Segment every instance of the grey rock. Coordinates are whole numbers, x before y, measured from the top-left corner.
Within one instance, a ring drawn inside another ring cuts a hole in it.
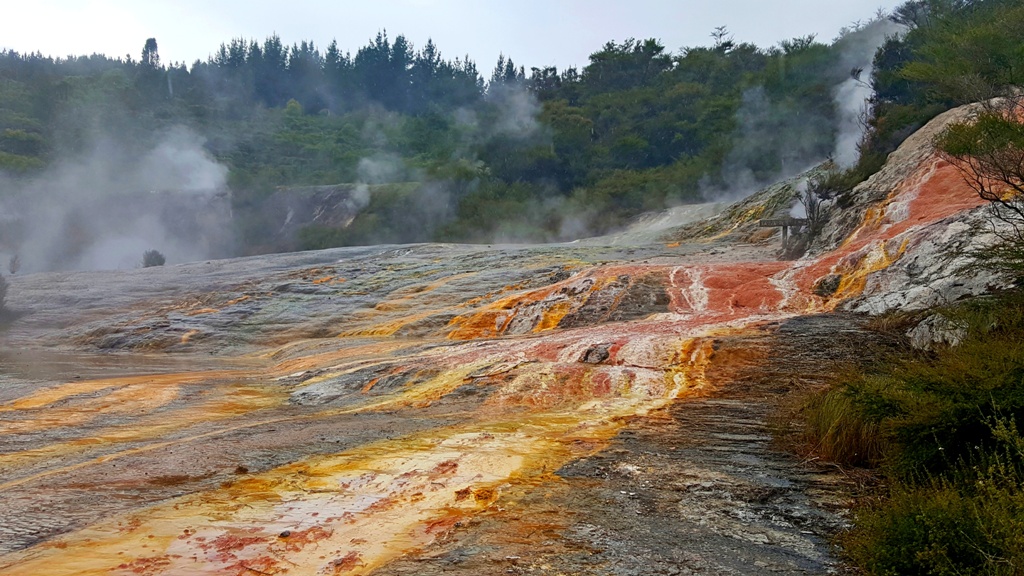
[[[927,317],[916,326],[907,332],[911,345],[915,348],[923,350],[930,350],[938,345],[958,346],[966,335],[966,327],[941,314],[934,314]]]

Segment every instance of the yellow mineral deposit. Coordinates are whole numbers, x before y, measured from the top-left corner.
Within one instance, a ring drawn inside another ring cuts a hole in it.
[[[507,482],[529,461],[548,458],[553,448],[543,439],[522,434],[482,431],[449,431],[444,439],[412,438],[368,446],[358,451],[286,466],[232,484],[215,491],[188,496],[106,522],[0,561],[0,574],[234,574],[252,570],[278,574],[365,573],[389,559],[429,542],[452,526],[462,513],[488,506],[498,496],[500,483]]]
[[[911,239],[908,235],[889,242],[883,241],[870,245],[864,252],[855,255],[852,262],[848,261],[842,263],[835,269],[835,273],[841,274],[842,279],[836,291],[831,300],[831,307],[836,306],[847,299],[860,295],[864,291],[868,278],[871,274],[888,268],[904,254]]]
[[[478,273],[471,273],[454,274],[427,284],[418,284],[391,292],[391,299],[380,302],[362,318],[355,322],[356,325],[365,324],[355,329],[345,330],[340,333],[339,337],[383,337],[392,336],[404,327],[435,315],[456,310],[456,305],[435,303],[431,301],[430,293],[444,287],[450,283],[474,277]]]
[[[107,387],[100,390],[101,394],[63,403],[59,405],[42,405],[30,410],[23,408],[13,417],[0,423],[0,433],[22,433],[38,431],[59,427],[80,426],[101,416],[106,417],[119,414],[130,415],[146,414],[166,405],[179,397],[181,384],[174,380],[161,382],[157,378],[148,381],[117,387]]]
[[[376,443],[331,456],[311,458],[237,480],[218,489],[185,496],[109,520],[0,559],[0,575],[177,574],[240,574],[248,572],[281,574],[364,574],[393,558],[426,545],[449,530],[466,515],[492,505],[506,485],[537,481],[570,460],[596,450],[623,425],[623,418],[659,407],[700,384],[711,352],[710,342],[695,339],[681,342],[675,355],[681,363],[659,378],[626,376],[624,371],[613,393],[596,401],[590,393],[576,395],[577,403],[558,403],[556,410],[522,414],[511,420],[496,417],[493,410],[484,408],[479,422]],[[365,410],[414,404],[446,394],[480,366],[467,366],[411,388],[389,401],[360,408]],[[545,367],[529,365],[520,378],[529,379]],[[514,381],[506,385],[513,391],[542,395],[537,387],[519,391]],[[497,394],[499,398],[522,398],[518,394]]]
[[[0,490],[22,484],[28,481],[121,456],[120,452],[109,450],[120,445],[155,442],[126,450],[130,453],[157,449],[167,445],[161,439],[196,425],[226,421],[245,416],[282,404],[288,398],[284,390],[263,386],[247,386],[234,383],[217,383],[216,378],[226,373],[206,373],[165,375],[71,384],[25,399],[33,408],[20,410],[0,424],[0,432],[17,433],[59,430],[61,440],[41,446],[0,455],[0,471],[10,474],[20,469],[33,470],[36,465],[51,463],[46,472],[34,473],[0,484]],[[106,391],[104,395],[56,407],[37,404],[42,399],[66,398],[73,392],[83,390]],[[86,455],[98,447],[107,450],[103,455],[66,466],[52,466],[52,462],[71,456]],[[187,403],[173,405],[185,385],[207,384],[194,391],[195,398]],[[129,420],[116,424],[83,426],[93,421],[120,416]]]
[[[455,340],[468,340],[500,336],[508,331],[516,319],[531,314],[537,314],[537,319],[528,319],[534,333],[544,332],[556,328],[564,317],[584,304],[591,294],[604,288],[617,279],[613,268],[599,268],[543,288],[511,294],[484,306],[477,311],[457,317],[450,322],[449,338]]]

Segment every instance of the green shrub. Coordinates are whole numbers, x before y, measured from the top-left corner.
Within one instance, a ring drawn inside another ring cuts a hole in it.
[[[844,549],[851,560],[870,574],[885,575],[945,575],[974,574],[995,551],[982,546],[985,539],[971,502],[955,488],[938,486],[934,488],[897,491],[878,506],[858,512],[855,518],[856,528],[843,539]]]
[[[868,369],[842,374],[833,385],[813,395],[802,407],[802,440],[814,454],[845,466],[873,466],[885,480],[889,492],[856,510],[854,528],[840,538],[848,559],[870,575],[922,574],[1024,574],[1024,439],[1019,432],[1024,426],[1024,347],[1019,344],[1024,328],[1024,294],[1016,291],[951,306],[938,312],[966,333],[958,346],[943,345],[928,353],[908,348],[897,349]],[[902,314],[894,323],[876,322],[877,326],[905,329],[908,316]]]
[[[166,260],[163,254],[156,250],[147,250],[143,255],[142,265],[145,269],[147,267],[162,266],[165,264]]]
[[[931,354],[909,349],[885,358],[872,370],[849,373],[833,386],[809,400],[803,410],[805,443],[815,448],[821,456],[845,465],[879,465],[884,457],[887,473],[903,479],[942,473],[969,456],[976,446],[988,446],[994,441],[988,422],[1002,411],[1019,424],[1024,422],[1024,347],[1019,345],[1019,335],[1024,329],[1024,298],[1018,293],[1010,293],[997,298],[983,299],[943,310],[942,314],[967,332],[959,346],[942,348]]]
[[[922,574],[973,574],[1014,575],[1024,573],[1024,473],[1021,466],[1024,453],[1024,441],[1014,423],[1006,418],[996,418],[989,422],[990,431],[998,441],[993,447],[976,449],[969,460],[962,461],[946,476],[929,478],[927,482],[916,484],[896,484],[890,496],[857,512],[855,520],[856,527],[841,539],[848,557],[871,574],[887,575]]]
[[[831,169],[811,179],[809,183],[809,191],[820,199],[828,199],[835,198],[839,207],[846,208],[853,204],[854,198],[852,194],[854,187],[863,182],[881,169],[886,160],[887,155],[863,148],[857,164],[845,170]]]

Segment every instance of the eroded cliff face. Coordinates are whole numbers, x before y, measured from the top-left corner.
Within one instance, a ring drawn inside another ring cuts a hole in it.
[[[755,219],[785,206],[746,203],[690,231],[689,241],[659,243],[600,242],[545,246],[425,245],[344,249],[153,268],[114,274],[45,274],[14,277],[9,304],[22,315],[4,334],[0,358],[2,453],[0,457],[0,574],[362,574],[553,570],[643,574],[643,566],[621,568],[643,549],[619,544],[653,529],[600,514],[648,495],[652,501],[630,512],[686,538],[664,565],[723,573],[746,557],[766,564],[749,571],[821,572],[833,563],[821,535],[839,522],[806,495],[809,480],[768,446],[763,434],[772,399],[828,368],[835,358],[806,353],[837,331],[857,331],[835,309],[875,310],[930,302],[922,293],[944,282],[951,297],[985,290],[999,279],[960,278],[937,258],[959,243],[980,202],[954,171],[931,154],[926,136],[909,140],[884,171],[862,186],[875,192],[835,221],[828,246],[798,261],[778,261],[777,241],[753,229]],[[741,458],[716,460],[696,448],[668,457],[689,427],[707,442]],[[789,326],[822,338],[786,348],[775,338]],[[655,469],[675,470],[694,479],[667,492]],[[835,323],[815,331],[795,320],[815,313]],[[791,369],[769,371],[773,357]]]

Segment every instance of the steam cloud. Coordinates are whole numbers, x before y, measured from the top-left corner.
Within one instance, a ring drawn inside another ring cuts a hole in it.
[[[790,208],[789,216],[795,218],[807,218],[807,212],[806,207],[803,202],[799,201]],[[795,184],[794,191],[800,198],[806,193],[809,183],[807,178],[803,178]]]
[[[389,143],[386,128],[390,118],[385,114],[366,125],[363,135],[382,151],[360,159],[357,168],[357,184],[350,193],[350,198],[358,211],[370,208],[374,185],[413,182],[421,183],[407,200],[402,214],[394,216],[404,228],[399,235],[398,241],[419,241],[429,239],[434,231],[454,219],[457,193],[453,186],[473,190],[480,182],[454,182],[443,180],[433,180],[422,170],[408,164],[397,154],[386,151]],[[473,109],[461,108],[454,111],[451,119],[459,128],[462,138],[453,155],[453,159],[464,162],[467,166],[481,168],[482,163],[474,152],[497,138],[519,144],[549,138],[538,119],[542,108],[535,95],[523,86],[512,84],[491,86],[487,97],[494,105],[497,116],[484,119]],[[480,238],[489,241],[524,241],[527,237],[515,235],[515,231],[498,231],[496,238]],[[382,231],[379,242],[393,242],[397,239]]]
[[[204,140],[187,128],[175,127],[163,134],[152,148],[141,153],[126,148],[106,135],[97,138],[87,154],[61,163],[29,181],[0,181],[5,192],[0,211],[5,217],[5,234],[0,240],[0,251],[19,255],[24,271],[121,269],[139,267],[144,250],[157,249],[172,263],[229,255],[230,205],[226,189],[227,168],[215,161],[203,148]]]
[[[489,92],[489,96],[498,106],[502,112],[494,128],[492,135],[511,137],[515,139],[527,139],[537,134],[540,129],[538,118],[541,111],[541,106],[534,94],[521,86],[501,84],[496,86]]]
[[[745,197],[772,182],[799,174],[824,160],[819,151],[823,125],[830,124],[825,117],[817,117],[807,111],[797,109],[788,103],[772,101],[763,87],[755,87],[747,90],[743,95],[741,106],[737,113],[738,134],[724,162],[722,173],[725,189],[715,188],[705,183],[704,197],[718,201],[731,201]],[[764,153],[768,143],[776,150],[783,151],[779,168],[764,164],[769,160]]]
[[[840,168],[849,168],[859,160],[859,146],[863,140],[866,127],[864,123],[873,91],[870,82],[874,54],[887,38],[904,31],[904,27],[882,16],[846,33],[836,41],[840,49],[839,66],[842,71],[860,71],[855,77],[848,77],[833,88],[833,100],[836,110],[835,121],[811,111],[795,109],[784,102],[772,101],[761,86],[745,91],[737,117],[737,130],[732,149],[726,158],[721,176],[725,188],[706,183],[702,194],[708,199],[729,201],[746,197],[766,185],[801,174],[826,160],[823,150],[831,148],[831,157]],[[764,165],[765,143],[770,143],[774,149],[784,151],[780,165],[775,171]],[[835,133],[834,142],[821,142],[829,126]]]
[[[356,169],[359,182],[366,184],[381,184],[408,180],[407,170],[401,158],[396,155],[388,153],[381,153],[373,156],[361,158]]]
[[[887,38],[903,32],[906,28],[886,18],[880,18],[871,22],[857,32],[844,37],[841,63],[844,68],[860,72],[854,76],[847,79],[834,89],[834,100],[837,109],[838,119],[836,142],[833,159],[840,168],[849,168],[857,163],[859,156],[859,144],[863,141],[866,127],[863,121],[869,112],[868,105],[874,93],[869,82],[873,71],[873,61],[875,53]]]

